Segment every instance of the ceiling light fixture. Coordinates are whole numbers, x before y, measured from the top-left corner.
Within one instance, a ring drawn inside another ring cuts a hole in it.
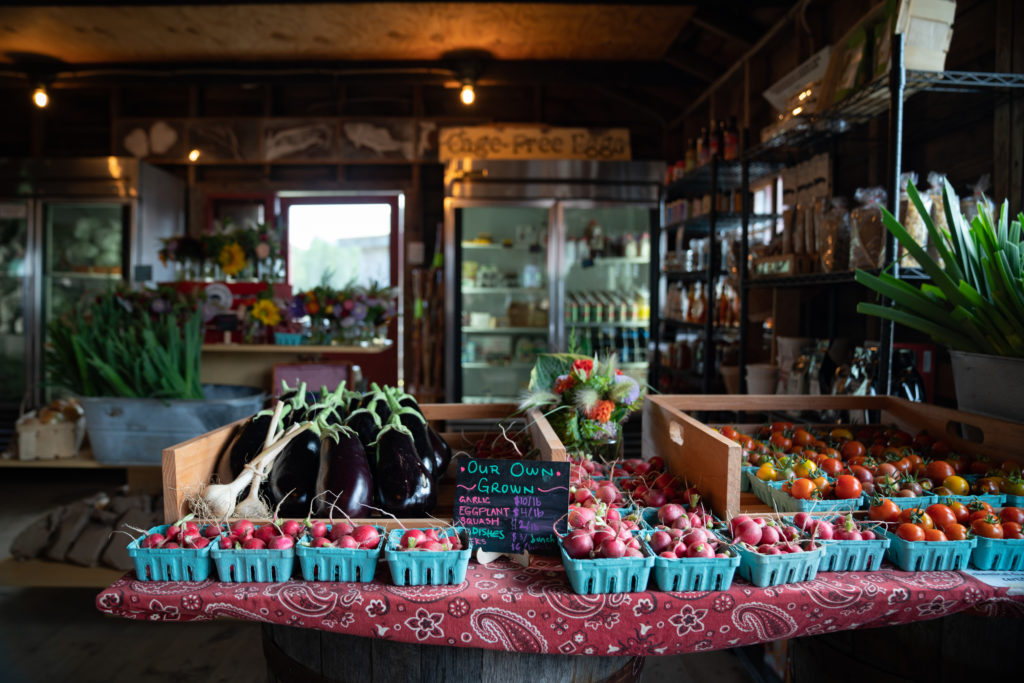
[[[32,95],[33,103],[39,108],[45,108],[49,102],[49,97],[46,89],[44,85],[39,85],[34,91]]]
[[[469,106],[475,102],[475,92],[473,84],[467,81],[463,83],[460,92],[460,100],[464,105]]]
[[[200,158],[201,154],[200,149],[194,148],[188,153],[188,158],[190,162],[194,163]]]

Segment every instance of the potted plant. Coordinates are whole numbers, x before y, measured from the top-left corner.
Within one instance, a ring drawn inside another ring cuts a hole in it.
[[[203,312],[200,302],[168,288],[135,292],[121,287],[98,296],[92,302],[76,308],[49,323],[46,356],[48,383],[76,394],[85,411],[87,431],[97,461],[121,464],[159,464],[162,449],[257,412],[263,403],[261,389],[200,384],[200,359],[203,330]]]
[[[931,256],[888,211],[883,210],[883,223],[909,255],[917,261],[932,280],[917,288],[884,272],[876,276],[858,269],[855,280],[894,302],[891,307],[862,302],[857,309],[860,313],[878,316],[921,331],[950,349],[959,408],[1024,422],[1024,405],[1007,399],[1010,393],[998,390],[1002,387],[1016,389],[1024,383],[1024,244],[1022,240],[1023,213],[1011,222],[1006,201],[995,216],[989,202],[978,202],[979,214],[969,222],[959,211],[959,199],[947,181],[943,189],[943,203],[949,231],[939,229],[931,219],[914,185],[908,182],[907,193],[924,220],[936,257]]]

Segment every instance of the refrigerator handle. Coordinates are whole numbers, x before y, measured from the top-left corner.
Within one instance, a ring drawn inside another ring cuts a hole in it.
[[[558,352],[566,350],[565,310],[565,262],[564,253],[565,239],[564,208],[561,202],[557,202],[549,209],[548,254],[549,288],[549,351]]]

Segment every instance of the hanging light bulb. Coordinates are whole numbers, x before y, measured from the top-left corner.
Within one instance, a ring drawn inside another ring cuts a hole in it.
[[[199,149],[195,148],[189,152],[188,157],[189,161],[194,163],[199,159],[201,154]]]
[[[467,106],[472,105],[475,101],[475,92],[472,83],[467,82],[463,84],[460,93],[460,98],[463,104]]]
[[[33,91],[32,99],[35,105],[39,108],[44,108],[48,105],[49,99],[47,91],[44,86],[40,85]]]

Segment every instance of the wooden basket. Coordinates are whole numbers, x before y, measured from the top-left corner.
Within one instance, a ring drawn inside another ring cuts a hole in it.
[[[670,470],[701,490],[718,516],[726,518],[741,512],[740,485],[742,452],[740,446],[689,414],[701,411],[738,411],[776,413],[785,411],[868,410],[880,412],[880,424],[894,425],[913,434],[924,430],[949,442],[954,451],[970,454],[986,454],[1024,462],[1024,425],[979,415],[887,396],[733,395],[667,395],[646,397],[643,409],[643,450],[645,457],[660,455]],[[977,436],[977,440],[968,440],[959,436],[961,424]]]
[[[162,472],[164,495],[164,517],[168,524],[176,520],[186,511],[186,494],[200,491],[205,484],[210,482],[216,469],[218,458],[240,422],[236,422],[198,437],[163,450]],[[421,404],[420,408],[429,423],[454,420],[484,420],[495,422],[510,416],[518,409],[514,403],[497,404]],[[539,410],[532,410],[527,413],[526,421],[533,446],[540,450],[540,459],[550,461],[567,461],[566,451],[548,422]],[[454,494],[454,479],[452,468],[438,486],[438,505],[434,513],[439,518],[451,517]],[[475,442],[488,433],[442,432],[442,436],[456,452],[470,450]],[[405,526],[431,526],[435,521],[430,519],[403,519]],[[396,526],[393,520],[375,518],[361,522],[383,525],[386,529]]]

